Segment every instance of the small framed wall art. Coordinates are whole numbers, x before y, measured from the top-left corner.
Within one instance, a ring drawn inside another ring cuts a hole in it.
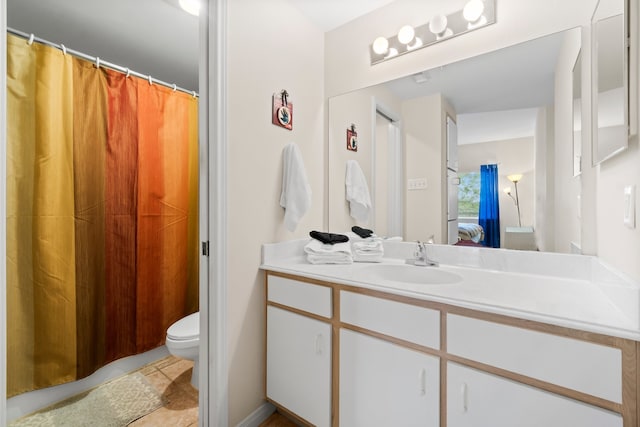
[[[352,124],[350,129],[347,129],[346,134],[346,140],[347,150],[357,152],[358,145],[357,134],[354,123]]]
[[[289,130],[292,130],[293,122],[293,104],[289,97],[289,95],[287,91],[283,89],[280,93],[274,93],[272,99],[272,124],[282,127]]]

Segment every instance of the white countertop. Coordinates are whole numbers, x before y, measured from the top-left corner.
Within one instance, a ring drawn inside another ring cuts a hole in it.
[[[382,263],[356,263],[344,265],[316,265],[308,263],[303,255],[302,249],[307,239],[264,245],[262,269],[331,282],[371,289],[488,312],[640,341],[640,285],[603,265],[596,257],[434,245],[429,246],[430,256],[441,263],[438,267],[406,266],[418,269],[437,269],[457,274],[462,280],[449,284],[420,284],[381,279],[369,271],[371,266],[384,264],[405,265],[405,259],[410,257],[416,244],[392,242],[385,242],[385,257]]]

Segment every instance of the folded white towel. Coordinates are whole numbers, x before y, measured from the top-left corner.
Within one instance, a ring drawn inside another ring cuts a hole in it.
[[[365,253],[378,252],[383,253],[383,248],[382,239],[378,238],[372,239],[367,239],[360,241],[355,241],[352,243],[353,251],[360,253]]]
[[[290,231],[295,231],[300,219],[304,216],[311,206],[311,188],[308,182],[304,165],[299,149],[294,143],[288,143],[283,150],[283,169],[282,190],[280,200],[280,204],[285,210],[284,223],[286,228]]]
[[[366,179],[357,161],[353,160],[348,160],[346,164],[346,176],[345,180],[346,190],[346,200],[350,202],[350,213],[353,218],[359,221],[366,222],[369,218],[372,206],[370,195]]]
[[[372,237],[357,241],[352,241],[352,251],[354,262],[381,262],[384,255],[383,239],[377,237],[371,238]]]
[[[377,263],[382,262],[384,255],[380,253],[360,254],[354,253],[353,257],[353,261],[356,262],[364,262]]]
[[[351,264],[353,261],[350,242],[333,244],[325,244],[315,239],[311,239],[304,248],[308,261],[313,264]]]

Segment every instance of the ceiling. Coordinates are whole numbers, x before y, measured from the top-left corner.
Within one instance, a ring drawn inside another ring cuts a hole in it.
[[[38,37],[105,60],[170,83],[174,83],[183,88],[191,90],[198,90],[198,18],[185,13],[176,5],[178,0],[7,0],[8,27],[27,33],[33,33]],[[326,32],[394,0],[288,0],[321,29]]]
[[[325,32],[332,30],[365,14],[394,1],[395,0],[288,0],[295,6],[309,19]]]
[[[58,44],[62,43],[69,48],[131,69],[169,83],[174,83],[183,88],[191,90],[198,90],[198,61],[199,57],[198,34],[198,19],[175,6],[172,0],[7,0],[7,23],[9,27],[27,33],[33,33],[38,37]]]

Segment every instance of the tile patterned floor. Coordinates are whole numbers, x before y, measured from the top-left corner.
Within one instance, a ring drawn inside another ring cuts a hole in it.
[[[130,424],[131,427],[159,426],[182,427],[198,426],[198,391],[190,384],[193,362],[191,361],[169,356],[144,367],[139,370],[147,379],[161,394],[166,403],[164,406]]]

